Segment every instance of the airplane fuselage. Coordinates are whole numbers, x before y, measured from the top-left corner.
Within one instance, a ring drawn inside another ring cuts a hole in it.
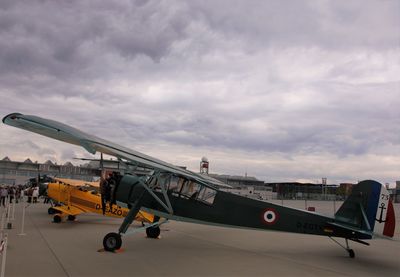
[[[356,232],[352,233],[347,230],[342,230],[330,224],[335,222],[334,218],[303,210],[278,205],[271,203],[248,198],[237,195],[227,192],[216,190],[211,202],[209,199],[203,199],[198,195],[190,197],[181,191],[168,191],[167,194],[174,213],[168,213],[162,205],[147,192],[142,195],[140,202],[142,208],[161,217],[190,222],[224,226],[275,231],[283,231],[288,232],[362,239],[370,239],[371,237],[365,234]],[[117,189],[116,196],[117,201],[128,204],[133,203],[144,189],[140,185],[137,177],[130,175],[123,177]],[[154,193],[161,199],[165,199],[163,193],[155,191]],[[201,195],[201,187],[199,190]]]

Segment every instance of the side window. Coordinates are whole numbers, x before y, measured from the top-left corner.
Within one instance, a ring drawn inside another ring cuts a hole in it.
[[[180,190],[183,182],[182,178],[176,177],[177,176],[172,176],[169,183],[168,188],[168,192],[171,192],[175,194],[179,193]]]
[[[191,199],[195,199],[197,196],[200,190],[200,186],[198,183],[191,181],[190,182],[186,182],[181,191],[181,195],[185,196],[186,197]]]
[[[213,189],[203,186],[200,191],[198,198],[198,200],[202,201],[209,204],[213,204],[217,191]]]

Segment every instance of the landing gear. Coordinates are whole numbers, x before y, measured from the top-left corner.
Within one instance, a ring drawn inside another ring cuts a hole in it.
[[[133,221],[140,209],[140,200],[142,197],[144,193],[143,189],[140,196],[135,202],[134,202],[126,217],[124,218],[123,222],[120,227],[118,233],[110,233],[105,236],[103,240],[103,245],[105,250],[108,251],[113,251],[120,248],[122,244],[121,234],[125,234],[130,225]]]
[[[60,223],[62,221],[62,217],[59,215],[55,215],[53,218],[53,222],[56,223]]]
[[[355,253],[353,249],[349,249],[347,250],[349,254],[350,259],[351,258],[355,258]]]
[[[107,251],[112,251],[110,252],[117,250],[121,248],[122,242],[121,235],[117,233],[111,232],[113,233],[109,233],[104,237],[103,242],[104,249]]]
[[[154,239],[159,237],[160,233],[160,227],[158,226],[152,226],[154,227],[150,227],[146,228],[146,233],[147,237],[152,238]]]
[[[67,221],[74,221],[76,218],[76,216],[72,215],[68,215],[67,219],[69,220]]]
[[[331,237],[329,237],[329,238],[340,246],[347,251],[348,254],[350,258],[355,258],[355,254],[354,250],[349,247],[348,239],[346,238],[345,237],[346,246],[343,245]],[[349,239],[366,245],[370,245],[368,243],[358,240]]]
[[[346,249],[348,253],[350,258],[354,258],[355,257],[355,253],[354,250],[349,248],[348,240],[346,239],[345,238],[346,244]]]
[[[121,194],[126,194],[121,201],[126,203],[130,209],[119,228],[118,233],[109,233],[104,237],[103,242],[104,250],[109,251],[113,251],[120,248],[122,243],[121,236],[125,235],[129,227],[139,212],[142,205],[142,198],[146,195],[155,199],[169,214],[173,215],[173,210],[168,196],[166,187],[168,183],[164,181],[160,183],[165,202],[162,200],[152,191],[152,187],[156,185],[158,181],[149,187],[150,181],[144,181],[140,178],[133,178],[134,183],[128,184],[131,178],[127,178],[123,183],[123,188]],[[160,228],[159,226],[167,221],[159,222],[159,217],[155,216],[152,223],[148,224],[143,224],[142,228],[137,228],[134,232],[140,230],[146,229],[146,233],[149,238],[158,238],[160,234]],[[119,182],[116,187],[121,186]],[[156,176],[157,179],[159,177],[159,173]]]

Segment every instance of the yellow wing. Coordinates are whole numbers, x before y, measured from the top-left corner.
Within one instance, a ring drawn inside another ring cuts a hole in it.
[[[87,186],[98,187],[100,186],[100,182],[99,181],[95,182],[84,181],[82,180],[78,180],[63,178],[54,178],[56,181],[61,182],[65,184],[78,187],[83,186]]]
[[[72,205],[68,206],[70,207],[66,206],[62,205],[63,206],[57,206],[51,207],[55,210],[60,212],[62,216],[63,215],[70,215],[75,216],[87,212],[79,208]]]

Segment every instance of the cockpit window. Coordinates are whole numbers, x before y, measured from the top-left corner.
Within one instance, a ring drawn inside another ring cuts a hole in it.
[[[214,189],[207,187],[196,182],[182,177],[176,176],[165,176],[161,175],[159,180],[155,178],[149,180],[147,184],[152,185],[154,191],[161,191],[160,183],[163,183],[167,185],[167,193],[181,198],[200,201],[207,204],[213,204],[217,191]]]
[[[179,181],[183,178],[179,178],[175,176],[172,176],[169,183],[168,187],[168,191],[175,192],[179,192],[180,190],[181,182]]]
[[[196,199],[201,187],[198,183],[191,181],[187,182],[186,181],[183,187],[182,186],[181,194],[191,199]]]
[[[202,187],[199,193],[198,200],[211,204],[213,204],[217,191],[213,189],[203,186]]]
[[[217,191],[215,190],[200,184],[193,181],[186,181],[182,186],[182,188],[180,192],[180,196],[186,198],[192,199],[194,200],[201,201],[207,204],[213,204]]]

